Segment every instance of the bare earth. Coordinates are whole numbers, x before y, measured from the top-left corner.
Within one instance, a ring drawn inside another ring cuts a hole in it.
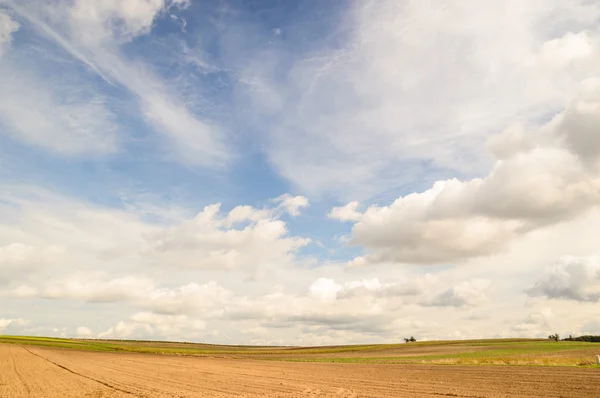
[[[241,359],[209,358],[140,354],[89,352],[0,344],[0,397],[257,397],[540,397],[600,397],[600,371],[596,369],[557,367],[406,365],[318,363],[298,363]]]

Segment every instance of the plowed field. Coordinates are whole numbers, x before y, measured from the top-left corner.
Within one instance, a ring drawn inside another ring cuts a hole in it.
[[[600,371],[594,368],[507,366],[475,366],[412,364],[406,365],[322,363],[302,363],[258,360],[95,352],[0,344],[0,397],[253,397],[438,397],[442,396],[461,397],[600,397]]]

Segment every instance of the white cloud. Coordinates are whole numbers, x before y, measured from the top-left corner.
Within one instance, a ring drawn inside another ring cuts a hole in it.
[[[20,285],[11,291],[7,294],[13,297],[23,298],[34,297],[38,295],[38,289],[32,286],[24,285]]]
[[[0,58],[5,50],[6,46],[9,46],[12,40],[12,34],[19,30],[20,24],[14,20],[1,9],[0,10]]]
[[[84,326],[80,326],[76,328],[76,333],[78,337],[91,337],[93,334],[92,330],[89,328]]]
[[[119,147],[115,117],[107,104],[107,99],[94,91],[90,84],[78,81],[72,77],[56,77],[47,69],[39,71],[39,64],[44,62],[46,56],[34,49],[24,46],[25,50],[15,48],[14,54],[7,54],[0,64],[0,120],[4,125],[3,133],[8,134],[14,139],[41,147],[62,155],[79,155],[83,154],[102,155],[116,152]],[[11,34],[17,31],[21,25],[0,10],[0,57],[11,41]],[[23,53],[27,54],[24,59],[29,60],[37,55],[41,56],[37,63],[21,62]],[[64,62],[59,67],[68,68]]]
[[[358,221],[362,214],[356,210],[359,206],[359,202],[353,201],[344,206],[338,207],[334,207],[328,214],[328,218],[332,219],[336,219],[342,221]]]
[[[21,327],[27,324],[28,322],[27,320],[20,318],[14,319],[10,319],[0,318],[0,332],[4,332],[5,331],[10,327],[12,326]]]
[[[234,297],[232,292],[213,281],[203,284],[192,282],[181,286],[173,287],[160,286],[154,281],[147,278],[129,276],[106,280],[106,276],[101,274],[87,273],[87,274],[36,282],[37,286],[20,285],[3,295],[7,297],[28,298],[37,298],[82,301],[90,303],[112,303],[131,304],[160,315],[201,314],[205,318],[217,317],[223,315],[223,306],[231,302]]]
[[[178,159],[186,164],[199,165],[209,165],[221,167],[229,160],[229,155],[226,151],[223,139],[223,132],[217,127],[201,120],[190,112],[184,104],[160,88],[151,86],[154,78],[146,75],[146,81],[139,81],[140,85],[133,86],[135,81],[133,75],[139,73],[133,68],[128,66],[126,70],[128,77],[122,77],[121,83],[127,80],[130,90],[140,97],[142,114],[158,133],[162,133],[171,141]]]
[[[224,299],[229,293],[217,284],[201,282],[214,280],[214,276],[208,277],[201,272],[237,271],[248,277],[263,279],[275,272],[281,272],[304,260],[297,259],[297,251],[309,243],[310,239],[289,235],[285,221],[278,219],[280,211],[275,208],[256,209],[249,206],[239,206],[224,214],[219,211],[220,204],[207,206],[194,217],[182,209],[175,211],[173,206],[153,208],[153,212],[161,213],[161,208],[170,215],[157,222],[146,221],[147,205],[129,206],[127,210],[110,209],[83,201],[72,200],[48,191],[12,186],[0,190],[0,265],[0,280],[13,297],[61,298],[91,302],[111,302],[128,301],[162,313],[193,311],[199,307],[194,302],[210,303]],[[197,275],[183,283],[177,279],[179,273]],[[175,282],[165,285],[172,278]],[[166,276],[163,270],[171,270]]]
[[[210,268],[224,268],[228,269],[282,266],[290,263],[295,252],[309,243],[310,239],[287,236],[286,223],[274,217],[272,212],[257,211],[247,207],[234,209],[226,216],[220,215],[220,204],[214,204],[206,207],[191,220],[184,221],[180,224],[147,236],[147,241],[150,246],[148,253],[160,263],[185,267]],[[231,224],[232,220],[250,222],[241,229],[227,229],[226,226]]]
[[[429,2],[380,1],[355,2],[335,31],[333,45],[325,39],[317,44],[315,52],[297,60],[285,79],[274,80],[271,72],[279,60],[287,66],[289,54],[261,53],[261,63],[248,63],[243,77],[261,112],[276,114],[279,124],[264,127],[270,132],[267,150],[271,160],[283,176],[310,193],[328,193],[351,199],[360,199],[431,176],[431,173],[475,175],[486,171],[490,163],[480,147],[486,138],[515,122],[535,123],[560,108],[575,95],[581,80],[597,75],[599,29],[595,22],[600,14],[600,6],[583,1],[514,2],[491,5],[474,0],[459,4],[451,1]],[[340,47],[340,36],[349,39]]]
[[[141,302],[141,306],[160,314],[171,314],[192,313],[200,311],[204,317],[211,317],[220,315],[223,311],[223,307],[232,299],[233,293],[213,281],[204,284],[192,283],[175,288],[160,288],[155,290],[149,298]]]
[[[151,29],[153,21],[169,6],[185,7],[185,1],[167,2],[163,0],[129,0],[125,1],[105,0],[94,2],[79,0],[74,3],[62,3],[51,6],[35,1],[24,4],[7,3],[15,12],[34,27],[40,35],[60,46],[75,59],[80,61],[111,85],[117,84],[127,89],[139,102],[139,116],[155,129],[157,133],[166,139],[165,147],[173,155],[173,159],[182,163],[219,168],[225,166],[230,159],[225,143],[224,132],[215,125],[203,120],[193,113],[180,97],[177,92],[142,63],[130,60],[122,52],[122,45],[135,37],[145,34]],[[80,146],[85,146],[87,152],[105,153],[115,151],[115,146],[111,135],[90,134],[90,130],[95,132],[103,130],[95,123],[109,120],[101,98],[79,104],[72,104],[70,109],[47,93],[29,104],[18,103],[18,109],[43,109],[39,117],[29,122],[23,118],[18,118],[19,125],[25,125],[29,137],[36,138],[35,142],[48,146],[54,137],[38,127],[45,120],[50,121],[60,134],[78,127],[80,134],[74,134],[75,146],[79,152],[85,152]],[[36,93],[27,84],[18,88],[29,98]],[[114,131],[114,126],[110,125],[106,132]],[[94,139],[98,140],[92,145]]]
[[[112,280],[105,282],[98,279],[98,277],[89,274],[84,277],[70,278],[65,280],[49,281],[45,286],[41,292],[42,296],[48,298],[64,298],[79,299],[94,302],[114,302],[149,298],[155,289],[153,281],[145,278],[125,277]]]
[[[253,328],[267,328],[272,336],[275,330],[281,330],[284,335],[284,341],[289,341],[289,337],[285,337],[286,332],[292,334],[300,328],[301,333],[325,336],[342,330],[351,333],[363,333],[370,336],[384,336],[388,338],[397,334],[399,325],[399,315],[405,319],[412,318],[414,314],[412,310],[417,308],[417,301],[426,292],[422,279],[382,284],[378,278],[374,278],[342,282],[331,278],[323,277],[311,282],[306,292],[295,293],[279,292],[252,298],[246,298],[230,301],[224,316],[232,321],[252,321]],[[401,315],[396,311],[403,311]]]
[[[455,286],[451,287],[435,296],[432,300],[426,303],[426,305],[442,307],[455,307],[476,306],[481,304],[488,300],[485,291],[490,287],[490,281],[486,280],[471,280],[469,281],[465,281]]]
[[[75,88],[70,82],[41,79],[36,72],[29,71],[27,67],[6,61],[0,67],[0,118],[8,128],[7,132],[15,139],[44,148],[52,152],[68,156],[85,154],[100,155],[115,153],[119,148],[120,141],[114,113],[109,109],[106,98],[96,93],[86,84],[80,84]]]
[[[531,296],[542,296],[552,299],[558,299],[571,300],[585,302],[598,302],[600,299],[600,257],[596,256],[582,258],[578,257],[565,257],[546,269],[534,286],[526,291]]]
[[[225,221],[225,225],[229,227],[235,225],[239,223],[250,222],[257,222],[262,219],[270,218],[270,211],[267,209],[256,209],[251,206],[245,205],[241,205],[235,207],[228,213]]]
[[[191,0],[172,0],[171,2],[172,4],[185,9],[186,8],[191,4]]]
[[[328,278],[320,278],[311,284],[309,288],[309,295],[314,298],[319,300],[326,301],[332,301],[336,299],[339,291],[342,290],[342,286],[338,284],[333,280]]]
[[[213,273],[214,282],[198,282],[208,275],[206,270],[189,273],[160,265],[157,269],[145,267],[145,273],[156,275],[153,279],[143,276],[122,276],[130,269],[141,269],[139,263],[123,262],[120,256],[112,258],[120,267],[104,273],[93,272],[95,252],[86,252],[86,272],[75,277],[69,274],[73,268],[52,268],[51,274],[33,278],[27,284],[15,286],[20,298],[10,297],[3,288],[2,300],[12,312],[3,316],[9,319],[20,317],[19,311],[41,305],[56,308],[52,301],[44,298],[49,288],[54,287],[54,300],[61,299],[60,308],[67,308],[70,314],[79,312],[69,329],[55,332],[40,329],[36,334],[68,334],[79,326],[94,324],[94,330],[105,330],[97,336],[109,338],[139,338],[205,341],[228,343],[238,342],[293,344],[322,344],[393,342],[403,335],[424,338],[463,338],[489,336],[543,337],[551,332],[577,334],[595,313],[595,303],[583,302],[576,313],[566,300],[553,300],[552,306],[553,317],[547,317],[547,325],[533,322],[540,317],[528,314],[544,313],[549,301],[535,298],[527,300],[523,291],[532,285],[542,272],[534,264],[542,263],[554,253],[576,248],[564,236],[573,236],[574,241],[582,241],[569,231],[575,231],[590,237],[579,251],[595,248],[594,233],[599,224],[592,219],[589,224],[596,229],[590,230],[579,221],[543,234],[537,233],[522,239],[520,248],[511,248],[510,254],[471,260],[472,264],[449,269],[427,268],[433,275],[423,275],[422,267],[376,267],[345,270],[339,266],[305,268],[296,266],[273,269],[262,282],[241,280],[240,273]],[[551,249],[539,252],[540,244],[549,244]],[[40,222],[36,231],[43,234],[45,225]],[[482,316],[493,312],[494,317],[482,320]],[[487,280],[493,280],[494,289],[489,289]],[[461,319],[461,326],[455,326],[457,317]]]
[[[20,243],[12,243],[4,246],[0,246],[0,268],[5,272],[9,272],[17,269],[26,270],[42,265],[57,264],[63,251],[60,247],[46,247],[38,248]]]
[[[140,312],[132,315],[129,320],[119,322],[114,326],[105,331],[98,334],[98,338],[116,338],[123,339],[138,336],[146,338],[155,338],[188,341],[192,338],[198,338],[198,335],[207,327],[204,321],[195,319],[182,315],[160,315],[147,312]]]
[[[401,297],[418,296],[427,292],[428,281],[422,278],[415,278],[409,281],[382,284],[378,278],[372,278],[356,281],[346,282],[338,296],[340,299],[358,296],[368,296],[388,298],[395,297]]]
[[[126,42],[137,36],[148,33],[157,14],[165,8],[165,0],[104,0],[96,1],[76,0],[73,5],[68,11],[73,35],[77,35],[81,41],[89,45],[97,45],[108,40],[116,40],[120,42]]]
[[[80,0],[72,8],[67,10],[71,17],[71,33],[69,37],[76,46],[80,46],[89,53],[97,69],[123,86],[139,98],[141,115],[157,132],[167,137],[177,160],[190,164],[221,167],[228,161],[229,155],[226,151],[222,131],[216,126],[210,124],[194,115],[175,93],[143,65],[128,61],[120,55],[118,50],[107,51],[106,49],[149,31],[155,18],[170,4],[185,6],[185,1],[165,2],[165,0],[132,0],[122,1],[106,0],[92,3]],[[124,24],[115,23],[115,18]]]
[[[0,270],[0,286],[8,284],[14,281],[19,281],[31,274],[47,268],[59,266],[64,257],[64,248],[55,245],[43,246],[34,246],[21,243],[12,242],[8,244],[2,245],[2,240],[0,240]],[[14,294],[25,297],[33,294],[30,288],[23,286]]]
[[[596,110],[600,103],[596,92],[584,86],[581,96],[562,113],[540,128],[531,132],[513,128],[489,141],[489,147],[498,158],[488,177],[463,182],[456,179],[436,182],[431,189],[421,193],[413,193],[400,198],[388,206],[371,206],[364,211],[353,227],[351,243],[369,248],[371,253],[353,260],[352,265],[361,265],[379,262],[416,263],[454,262],[467,258],[497,253],[505,250],[514,239],[534,230],[566,221],[582,215],[600,203],[600,146],[593,137],[600,126]]]
[[[270,202],[277,205],[275,207],[258,209],[251,206],[244,205],[236,206],[228,213],[224,224],[228,227],[238,224],[248,222],[255,223],[261,220],[272,219],[276,219],[284,212],[294,217],[301,215],[301,210],[309,206],[309,202],[307,198],[303,196],[293,196],[289,194],[285,194],[271,200]]]
[[[542,334],[549,330],[549,319],[553,316],[551,308],[546,308],[539,312],[533,313],[528,315],[520,322],[516,324],[513,328],[514,331],[519,332],[523,332],[527,333],[531,336],[531,333]]]
[[[137,214],[93,205],[87,202],[67,198],[49,191],[16,186],[2,186],[0,190],[0,216],[4,222],[0,226],[0,246],[10,245],[16,242],[31,248],[37,253],[40,249],[45,256],[45,261],[38,261],[36,272],[52,274],[58,269],[65,271],[73,271],[79,269],[81,263],[86,264],[86,269],[96,272],[101,269],[107,272],[121,269],[134,261],[139,264],[139,250],[144,247],[143,234],[151,232],[159,228],[152,224],[143,222]],[[60,258],[48,255],[54,247],[60,249]]]
[[[300,210],[309,206],[309,202],[307,198],[303,196],[293,196],[289,194],[285,194],[279,197],[278,197],[273,200],[275,203],[279,203],[279,209],[283,210],[295,217],[300,215]]]

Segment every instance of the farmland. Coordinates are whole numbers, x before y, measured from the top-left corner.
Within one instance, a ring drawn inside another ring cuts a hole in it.
[[[600,368],[593,364],[595,352],[600,352],[600,345],[592,343],[537,340],[484,340],[424,342],[405,344],[316,347],[260,347],[158,342],[61,339],[30,337],[0,336],[0,397],[57,397],[62,396],[127,397],[224,397],[228,396],[265,397],[337,397],[468,396],[491,397],[528,396],[560,397],[594,397],[600,395]]]

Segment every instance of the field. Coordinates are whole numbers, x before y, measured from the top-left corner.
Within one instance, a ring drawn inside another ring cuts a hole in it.
[[[326,347],[265,347],[227,346],[181,343],[87,340],[0,336],[0,397],[226,397],[230,396],[259,397],[513,397],[600,397],[600,367],[593,365],[594,355],[600,352],[600,343],[558,342],[542,340],[497,340],[428,342],[392,345],[373,345]]]

